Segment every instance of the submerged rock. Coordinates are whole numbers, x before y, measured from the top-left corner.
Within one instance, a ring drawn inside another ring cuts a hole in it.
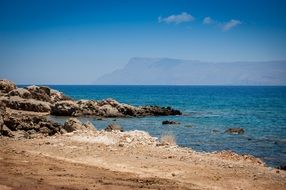
[[[171,125],[180,124],[180,122],[168,120],[166,120],[161,123],[164,125]]]
[[[243,128],[230,128],[226,130],[225,133],[234,134],[243,134],[245,132]]]
[[[109,124],[108,127],[105,128],[105,131],[111,132],[112,131],[117,131],[115,130],[123,132],[123,128],[121,126],[114,124]]]

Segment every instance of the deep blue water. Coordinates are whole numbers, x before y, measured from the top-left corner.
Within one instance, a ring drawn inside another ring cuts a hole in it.
[[[169,106],[183,111],[183,116],[133,118],[117,119],[106,119],[99,121],[91,117],[81,119],[92,121],[95,126],[100,129],[104,128],[110,123],[116,123],[122,126],[126,130],[143,130],[148,131],[151,135],[159,137],[162,133],[171,133],[176,136],[177,144],[182,146],[186,146],[198,151],[206,151],[231,150],[241,153],[251,154],[261,158],[268,164],[272,166],[276,166],[286,164],[286,87],[220,86],[62,86],[59,85],[51,87],[59,90],[76,99],[94,99],[99,100],[109,98],[113,98],[121,102],[136,105],[152,105]],[[244,135],[232,135],[224,133],[225,130],[233,127],[241,127],[245,129]],[[162,126],[162,121],[167,119],[181,121],[181,125],[167,126]],[[186,127],[190,125],[193,127]]]

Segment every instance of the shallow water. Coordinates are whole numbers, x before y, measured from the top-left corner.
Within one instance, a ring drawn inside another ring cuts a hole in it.
[[[262,158],[268,165],[275,166],[286,164],[286,87],[271,87],[223,86],[62,86],[59,85],[51,87],[59,90],[76,99],[105,99],[110,97],[122,102],[134,105],[151,105],[170,106],[183,112],[182,116],[132,118],[107,119],[99,121],[92,117],[80,119],[92,121],[95,126],[100,129],[104,128],[110,123],[116,123],[122,126],[126,130],[131,130],[135,129],[148,131],[151,135],[159,137],[162,133],[171,133],[176,136],[177,144],[189,147],[199,151],[233,150],[239,153],[247,153]],[[241,127],[245,129],[245,133],[241,135],[232,135],[224,133],[225,130],[233,127]],[[161,125],[162,121],[169,119],[181,122],[181,125],[165,126]],[[57,117],[58,122],[67,118]]]

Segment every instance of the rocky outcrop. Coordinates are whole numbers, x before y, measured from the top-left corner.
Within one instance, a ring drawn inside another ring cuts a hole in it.
[[[29,99],[33,97],[31,93],[26,89],[22,88],[19,88],[15,89],[9,92],[8,95],[9,96],[17,96],[25,99]]]
[[[121,126],[114,124],[109,124],[108,127],[105,128],[105,131],[111,132],[112,131],[118,131],[123,132],[123,128]]]
[[[34,99],[38,100],[52,103],[63,100],[70,100],[72,99],[66,96],[62,93],[58,91],[45,86],[30,86],[26,88],[31,94],[33,99]]]
[[[79,108],[78,104],[74,101],[60,101],[58,102],[57,102],[51,106],[51,115],[62,116],[77,116],[81,114],[80,108]]]
[[[12,82],[8,80],[4,79],[3,79],[1,80],[0,81],[0,93],[8,93],[13,90],[17,88],[16,87],[15,83]]]
[[[179,115],[182,113],[169,107],[165,108],[166,107],[148,106],[141,106],[137,107],[117,102],[116,100],[110,99],[101,101],[89,100],[81,100],[76,102],[74,101],[61,101],[56,103],[52,106],[51,113],[52,115],[67,116],[71,116],[90,115],[102,117],[127,117],[148,116],[154,116],[175,115]]]
[[[164,125],[171,125],[180,124],[180,122],[168,120],[166,120],[161,123]]]
[[[2,102],[8,107],[12,109],[29,111],[40,112],[50,112],[51,115],[60,116],[77,116],[90,115],[100,117],[130,117],[153,116],[180,115],[182,114],[179,110],[175,110],[170,107],[146,106],[133,106],[126,104],[117,102],[117,101],[112,99],[108,99],[100,101],[92,100],[84,100],[76,101],[66,96],[62,93],[58,91],[45,86],[30,86],[23,88],[16,88],[15,84],[9,81],[5,80],[0,80],[0,102]]]
[[[230,128],[226,130],[225,133],[234,134],[243,134],[245,132],[243,128]]]
[[[10,137],[15,135],[18,136],[22,137],[31,138],[37,135],[41,134],[46,136],[50,136],[62,132],[62,126],[59,124],[50,120],[43,116],[19,115],[20,114],[15,115],[5,114],[4,119],[4,126],[2,131],[1,129],[1,135]]]
[[[12,109],[29,111],[40,112],[50,112],[51,108],[50,107],[50,103],[36,100],[32,99],[24,99],[20,97],[16,96],[12,96],[10,97],[0,97],[0,101],[4,103],[5,103],[6,107],[8,107]]]

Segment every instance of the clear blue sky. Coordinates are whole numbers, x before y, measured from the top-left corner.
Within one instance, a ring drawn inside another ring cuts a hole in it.
[[[0,78],[7,78],[18,83],[73,84],[90,84],[101,75],[122,67],[133,57],[165,57],[200,60],[205,61],[235,61],[286,60],[286,1],[264,0],[241,0],[237,1],[227,0],[149,0],[129,0],[76,1],[68,0],[18,0],[0,0]]]

